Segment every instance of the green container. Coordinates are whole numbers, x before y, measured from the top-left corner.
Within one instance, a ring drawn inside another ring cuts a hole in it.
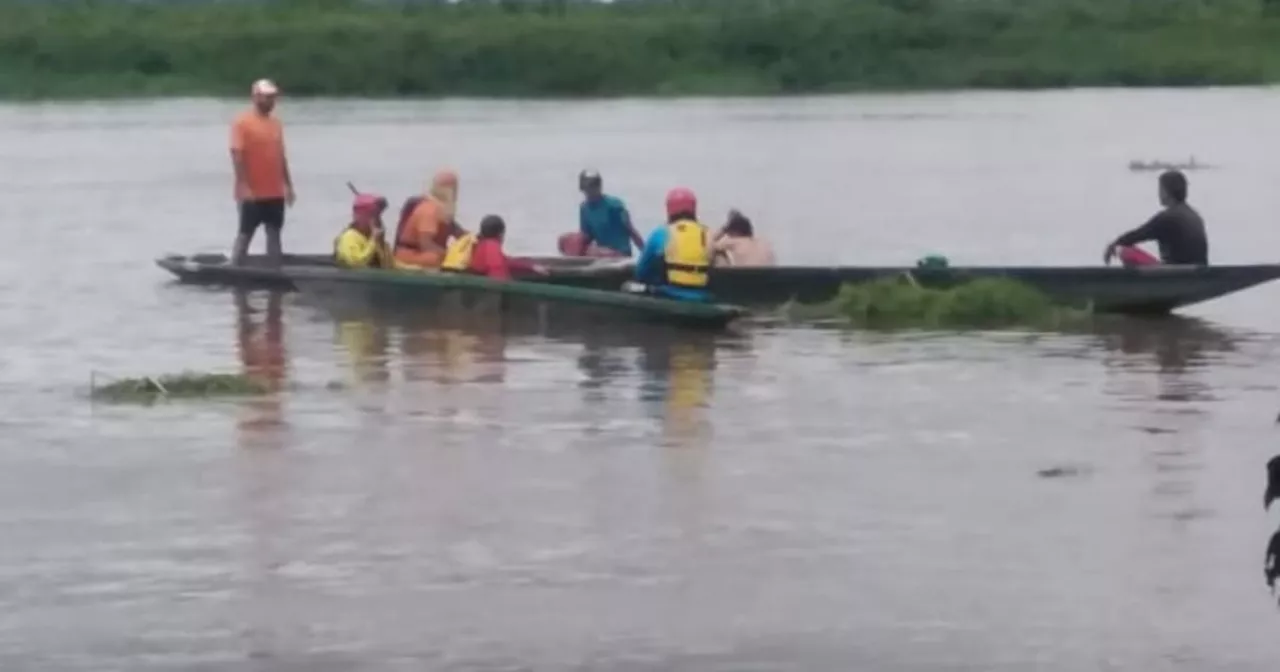
[[[945,268],[949,267],[949,261],[945,256],[938,254],[929,254],[917,260],[916,264],[917,268]]]

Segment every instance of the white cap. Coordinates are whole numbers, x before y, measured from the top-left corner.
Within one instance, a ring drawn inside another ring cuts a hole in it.
[[[268,79],[260,79],[252,84],[251,93],[254,95],[274,95],[278,93],[278,89],[274,82]]]

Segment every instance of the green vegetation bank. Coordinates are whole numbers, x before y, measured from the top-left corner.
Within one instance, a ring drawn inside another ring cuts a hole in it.
[[[771,94],[865,90],[1243,84],[1280,80],[1280,0],[616,0],[611,4],[563,0],[526,0],[398,3],[349,0],[282,0],[271,2],[176,0],[165,2],[0,0],[0,96],[29,98],[161,95],[244,95],[250,80],[264,76],[276,79],[289,94],[348,96],[588,96],[702,94]]]

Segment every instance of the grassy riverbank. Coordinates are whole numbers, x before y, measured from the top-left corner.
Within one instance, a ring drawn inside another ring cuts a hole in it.
[[[37,98],[154,95],[244,95],[249,80],[270,75],[293,95],[388,96],[558,96],[702,94],[759,94],[933,88],[1024,88],[1109,85],[1196,85],[1261,83],[1280,79],[1280,0],[617,0],[611,5],[551,0],[373,5],[345,0],[303,0],[244,3],[19,2],[0,0],[0,96]]]

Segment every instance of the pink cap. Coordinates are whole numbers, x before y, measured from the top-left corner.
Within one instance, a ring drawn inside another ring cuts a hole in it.
[[[353,211],[360,212],[364,212],[379,213],[387,207],[387,202],[384,197],[374,194],[360,194],[355,197],[353,204]]]

